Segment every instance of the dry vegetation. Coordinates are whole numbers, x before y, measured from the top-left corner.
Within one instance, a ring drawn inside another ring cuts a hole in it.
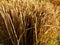
[[[0,42],[1,44],[0,45],[60,45],[60,2],[56,0],[44,1],[42,1],[38,0],[40,1],[32,0],[1,0],[0,3]]]

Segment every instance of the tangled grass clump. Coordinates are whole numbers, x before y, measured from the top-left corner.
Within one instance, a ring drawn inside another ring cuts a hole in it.
[[[39,2],[34,0],[16,0],[18,1],[14,0],[10,1],[11,0],[6,1],[8,0],[4,0],[0,2],[0,42],[4,45],[59,45],[60,43],[59,44],[60,36],[60,10],[59,12],[60,8],[60,5],[56,5],[48,1],[49,2],[45,2],[43,1]]]

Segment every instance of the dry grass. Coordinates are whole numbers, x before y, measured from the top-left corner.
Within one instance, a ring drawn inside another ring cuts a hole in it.
[[[39,2],[34,0],[19,0],[15,1],[17,0],[13,0],[9,1],[5,0],[4,1],[2,0],[0,3],[0,38],[1,42],[5,45],[58,45],[60,38],[60,5],[56,5],[48,1],[49,2],[42,2],[44,1]]]

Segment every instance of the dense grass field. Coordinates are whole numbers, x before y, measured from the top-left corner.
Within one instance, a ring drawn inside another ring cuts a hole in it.
[[[0,45],[60,45],[60,0],[0,0]]]

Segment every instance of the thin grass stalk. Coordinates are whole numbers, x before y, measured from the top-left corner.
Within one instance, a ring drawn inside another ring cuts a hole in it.
[[[2,17],[6,26],[7,31],[11,39],[13,45],[14,45],[14,42],[12,38],[9,30],[7,25],[7,21],[6,21],[4,13],[3,13],[0,11]]]

